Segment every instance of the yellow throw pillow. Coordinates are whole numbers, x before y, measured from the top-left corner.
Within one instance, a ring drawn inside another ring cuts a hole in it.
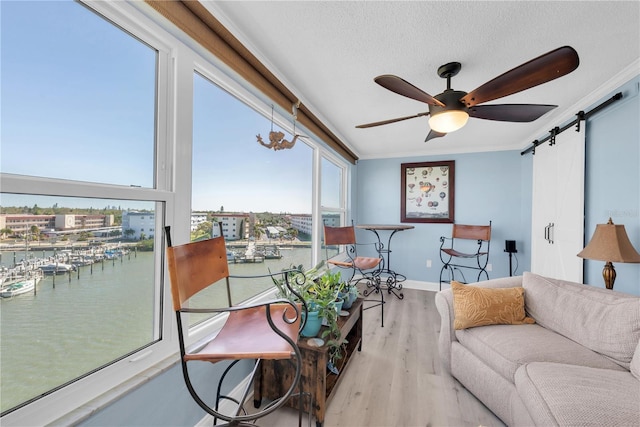
[[[514,325],[535,323],[534,319],[527,317],[524,308],[524,288],[520,287],[506,288],[486,288],[465,285],[452,280],[451,287],[453,292],[454,314],[454,329],[458,330],[473,327],[500,324],[510,324]]]

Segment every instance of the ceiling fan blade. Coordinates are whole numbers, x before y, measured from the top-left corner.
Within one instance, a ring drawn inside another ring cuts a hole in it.
[[[525,63],[491,80],[465,95],[461,100],[468,107],[503,97],[534,87],[570,73],[578,67],[579,61],[577,52],[571,46],[564,46],[549,52]]]
[[[373,79],[376,83],[389,90],[396,93],[430,105],[435,105],[443,107],[445,106],[444,104],[430,95],[401,78],[393,75],[382,75]]]
[[[392,119],[376,122],[366,124],[358,125],[357,124],[356,128],[366,128],[378,126],[397,122],[401,121],[418,117],[425,116],[429,115],[429,112],[422,112],[424,113],[419,113],[415,115],[398,118]]]
[[[534,121],[546,113],[557,107],[557,105],[529,104],[499,104],[495,105],[482,105],[469,108],[470,117],[489,120],[513,122],[529,122]]]
[[[426,138],[424,142],[426,142],[432,139],[445,136],[446,134],[447,133],[442,133],[434,131],[435,130],[430,130],[430,131]]]

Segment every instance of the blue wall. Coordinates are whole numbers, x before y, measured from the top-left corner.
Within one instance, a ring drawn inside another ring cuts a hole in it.
[[[163,373],[154,377],[149,381],[127,394],[122,398],[102,409],[83,422],[77,425],[81,426],[194,426],[208,414],[196,404],[187,390],[182,374],[181,365],[178,363]],[[229,365],[226,361],[215,364],[196,362],[190,364],[190,377],[196,390],[203,391],[202,397],[209,402],[214,401],[218,381],[224,369]],[[222,393],[228,393],[249,374],[253,364],[242,361],[231,370],[222,389]]]
[[[530,269],[532,172],[532,154],[521,156],[519,151],[496,152],[367,160],[360,161],[357,166],[356,195],[357,211],[356,223],[400,224],[400,171],[402,163],[444,160],[455,160],[455,222],[463,224],[484,224],[493,221],[490,261],[493,267],[490,278],[509,276],[508,255],[503,252],[505,239],[517,241],[518,274]],[[614,222],[624,224],[634,247],[640,250],[640,105],[638,93],[639,76],[598,101],[595,106],[621,90],[625,97],[588,119],[586,137],[585,226],[586,242],[590,239],[596,224],[606,222],[610,215]],[[439,237],[451,235],[451,224],[415,224],[415,229],[397,233],[392,242],[392,268],[405,274],[408,279],[429,282],[438,282],[441,263],[439,256]],[[615,290],[640,296],[640,264],[618,264],[614,265],[618,274]],[[603,287],[601,274],[603,263],[598,261],[585,261],[585,283]],[[369,231],[358,231],[359,242],[372,241],[374,237]],[[426,259],[432,259],[432,268],[426,268]],[[589,111],[593,106],[585,106],[584,110]],[[473,281],[471,272],[466,279]]]
[[[626,231],[633,246],[640,252],[640,100],[639,93],[640,77],[636,77],[609,95],[605,99],[618,92],[623,92],[623,98],[590,118],[587,123],[586,134],[586,166],[585,199],[586,209],[585,228],[586,242],[590,241],[597,224],[606,222],[610,216],[615,224],[624,224]],[[617,273],[614,289],[626,293],[640,295],[640,264],[613,263]],[[584,281],[595,286],[604,287],[602,272],[604,262],[586,260]]]
[[[386,159],[382,160],[363,160],[358,163],[357,208],[358,215],[356,223],[400,224],[400,197],[401,163],[449,160],[455,160],[455,223],[485,225],[492,221],[492,236],[489,262],[493,268],[490,278],[509,276],[509,259],[504,250],[504,240],[516,240],[518,249],[519,273],[529,268],[531,176],[532,159],[520,155],[520,151],[497,152]],[[440,236],[450,236],[452,224],[414,223],[415,229],[396,233],[391,244],[392,253],[391,268],[406,275],[408,279],[429,282],[438,282],[442,264],[439,257]],[[359,231],[358,242],[372,241],[374,237],[371,232]],[[472,270],[465,272],[468,281],[476,281]],[[432,260],[432,268],[425,267],[427,259]]]

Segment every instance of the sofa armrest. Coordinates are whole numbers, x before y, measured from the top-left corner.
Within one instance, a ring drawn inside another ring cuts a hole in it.
[[[452,291],[448,288],[437,293],[435,297],[435,304],[441,318],[438,342],[438,348],[441,361],[443,367],[446,371],[451,372],[451,343],[457,340],[454,333],[453,326],[454,315],[453,306],[453,300]]]
[[[457,341],[453,325],[454,319],[453,296],[451,289],[446,289],[437,293],[435,297],[435,304],[441,318],[440,330],[438,342],[439,352],[443,367],[449,372],[451,372],[451,343]],[[472,284],[470,285],[488,288],[501,288],[518,287],[522,286],[522,276],[510,277],[489,280]]]

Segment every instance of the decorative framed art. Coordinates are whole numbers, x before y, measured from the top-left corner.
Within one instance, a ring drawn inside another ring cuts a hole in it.
[[[438,161],[436,162],[406,163],[401,164],[401,222],[428,223],[454,223],[455,161]]]

